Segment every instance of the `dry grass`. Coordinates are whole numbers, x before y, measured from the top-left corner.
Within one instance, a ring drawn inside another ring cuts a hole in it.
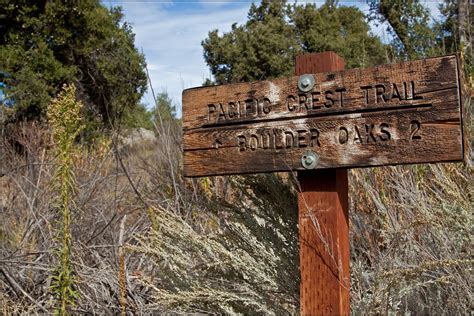
[[[363,314],[367,313],[414,312],[424,314],[466,313],[473,308],[472,269],[474,262],[472,255],[473,201],[472,169],[462,164],[439,164],[402,167],[378,168],[370,170],[356,170],[352,172],[351,180],[352,186],[351,236],[352,258],[351,262],[353,311]]]
[[[77,306],[71,312],[106,313],[146,313],[179,312],[266,314],[294,314],[298,312],[299,285],[297,227],[296,185],[284,177],[272,174],[234,177],[220,177],[184,180],[181,171],[180,127],[178,122],[164,122],[156,127],[157,141],[138,144],[125,148],[105,137],[87,148],[78,146],[74,155],[74,171],[78,188],[72,213],[72,264],[79,281]],[[352,170],[350,174],[351,274],[351,306],[354,314],[465,314],[474,308],[472,285],[473,170],[468,164],[439,164]],[[53,250],[56,224],[59,218],[50,205],[55,198],[51,183],[55,166],[47,127],[29,124],[20,126],[4,135],[13,135],[22,144],[3,143],[3,167],[5,175],[0,178],[0,310],[4,314],[52,311],[54,302],[50,292],[51,277],[55,264]]]

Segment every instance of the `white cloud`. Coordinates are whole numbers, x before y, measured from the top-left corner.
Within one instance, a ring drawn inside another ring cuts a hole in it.
[[[224,3],[201,4],[197,3],[190,4],[191,8],[179,8],[169,3],[144,3],[127,1],[129,2],[113,3],[123,6],[126,21],[131,23],[136,37],[135,43],[138,48],[143,50],[147,60],[148,68],[155,92],[167,91],[169,95],[178,106],[178,115],[181,115],[181,94],[183,89],[201,85],[209,75],[209,70],[204,61],[201,41],[205,39],[209,31],[215,29],[222,31],[228,31],[234,22],[243,23],[247,15],[249,3],[243,3],[239,6],[226,7]],[[151,107],[154,103],[151,93],[147,92],[143,100]]]

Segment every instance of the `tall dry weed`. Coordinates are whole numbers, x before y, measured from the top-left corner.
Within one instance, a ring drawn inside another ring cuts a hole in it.
[[[73,171],[73,162],[72,155],[74,143],[78,135],[84,127],[81,116],[82,103],[76,100],[76,90],[74,85],[65,85],[62,91],[57,98],[53,99],[47,111],[47,116],[52,132],[52,136],[55,153],[55,160],[56,168],[52,183],[54,190],[58,194],[57,201],[53,205],[61,216],[59,233],[57,238],[58,242],[57,254],[59,262],[53,274],[53,281],[51,285],[51,290],[58,300],[56,312],[61,315],[68,314],[70,305],[74,305],[78,295],[76,288],[77,281],[73,271],[71,255],[72,244],[71,225],[72,212],[74,208],[74,198],[77,188],[76,180]]]

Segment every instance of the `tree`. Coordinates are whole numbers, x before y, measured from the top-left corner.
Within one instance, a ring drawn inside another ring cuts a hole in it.
[[[469,5],[467,0],[462,0],[458,1],[452,0],[445,0],[439,7],[444,19],[439,26],[439,30],[438,45],[446,52],[455,52],[462,51],[464,54],[465,60],[468,72],[472,78],[473,67],[472,66],[474,59],[474,50],[472,44],[472,28],[474,16],[474,5]]]
[[[127,112],[132,113],[139,105],[139,101],[146,88],[146,76],[144,70],[145,60],[143,55],[138,52],[134,45],[134,35],[130,26],[122,21],[123,15],[120,8],[107,9],[96,0],[65,2],[43,0],[34,2],[24,1],[8,1],[0,7],[0,70],[12,76],[6,79],[15,100],[16,112],[16,119],[40,119],[45,115],[46,109],[52,97],[56,95],[64,83],[76,83],[78,100],[83,101],[88,117],[100,117],[101,123],[112,124],[121,118]]]
[[[245,25],[239,26],[233,23],[231,32],[219,36],[218,30],[210,31],[207,39],[202,42],[204,50],[204,57],[218,83],[258,80],[291,74],[293,70],[293,63],[295,55],[299,50],[293,27],[286,20],[288,16],[285,1],[274,1],[264,0],[258,8],[253,2],[248,13],[248,20]]]
[[[295,55],[304,52],[315,52],[329,50],[334,50],[346,59],[347,68],[360,67],[381,63],[385,60],[385,49],[379,38],[369,33],[369,27],[362,12],[355,7],[337,6],[334,1],[328,1],[318,9],[314,4],[296,5],[287,5],[284,0],[276,1],[263,0],[259,6],[252,4],[248,14],[248,21],[243,25],[239,26],[234,24],[231,31],[220,36],[217,29],[209,32],[208,37],[202,43],[204,50],[204,57],[217,83],[259,80],[293,74]]]
[[[167,122],[176,119],[176,107],[173,103],[172,99],[169,96],[167,92],[163,92],[158,94],[156,100],[156,104],[152,112],[154,117],[153,119],[157,124],[161,124],[163,122]]]
[[[346,68],[363,67],[380,64],[387,61],[384,47],[379,38],[369,33],[370,28],[366,21],[365,16],[360,10],[354,7],[344,6],[337,7],[335,1],[328,1],[319,8],[314,4],[309,3],[304,6],[294,4],[291,16],[295,27],[295,31],[303,51],[308,52],[334,51],[341,55],[346,61]]]
[[[381,21],[388,22],[390,26],[389,31],[395,37],[391,44],[395,47],[399,57],[406,59],[424,58],[435,55],[439,55],[436,44],[436,34],[430,24],[430,11],[422,5],[420,1],[416,0],[371,0],[370,5],[373,17]]]
[[[462,53],[464,57],[464,67],[468,78],[472,78],[473,70],[472,66],[474,55],[472,45],[472,20],[474,16],[474,6],[468,4],[468,0],[445,0],[438,6],[442,17],[438,20],[432,16],[429,9],[423,6],[419,0],[370,0],[371,18],[389,24],[388,30],[394,36],[391,44],[395,49],[396,57],[400,59],[409,59],[424,58],[458,52]]]

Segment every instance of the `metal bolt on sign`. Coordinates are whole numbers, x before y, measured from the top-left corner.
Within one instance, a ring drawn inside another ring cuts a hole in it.
[[[319,155],[311,151],[308,151],[304,153],[301,159],[303,167],[306,169],[313,169],[316,167],[319,162]]]
[[[303,92],[307,92],[311,90],[314,87],[315,83],[315,79],[313,75],[309,74],[303,74],[305,75],[301,75],[298,79],[298,89]]]

